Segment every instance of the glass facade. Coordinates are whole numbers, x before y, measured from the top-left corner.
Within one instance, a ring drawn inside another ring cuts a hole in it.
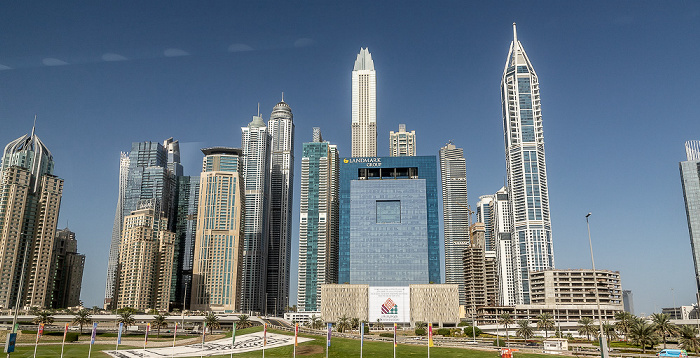
[[[699,266],[700,262],[700,234],[700,151],[693,150],[693,143],[698,141],[692,141],[686,144],[686,150],[688,154],[688,160],[679,163],[679,167],[687,217],[687,221],[690,239],[691,248],[696,274],[696,282],[698,291],[700,291],[700,270]]]
[[[402,286],[411,284],[440,283],[439,237],[436,158],[432,156],[408,157],[346,158],[341,161],[340,178],[340,206],[339,283],[364,284],[379,286]],[[403,172],[411,173],[405,176]]]

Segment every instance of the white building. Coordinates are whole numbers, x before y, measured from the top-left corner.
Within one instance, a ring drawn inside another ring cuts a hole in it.
[[[533,67],[517,37],[515,24],[513,24],[514,37],[510,47],[501,82],[508,191],[513,219],[511,224],[512,252],[516,299],[516,303],[525,304],[530,303],[530,283],[529,272],[546,270],[554,267],[554,263],[545,160],[545,152],[538,78]]]
[[[445,284],[458,284],[460,306],[466,304],[466,296],[464,280],[463,251],[469,247],[469,226],[470,210],[468,206],[466,170],[466,163],[462,148],[458,148],[451,142],[439,150],[443,203],[444,238],[445,246]]]
[[[390,136],[389,140],[390,144],[390,156],[416,156],[416,138],[415,131],[407,132],[405,124],[399,124],[399,128],[398,132],[390,131]]]
[[[357,57],[352,74],[352,149],[351,153],[352,157],[377,157],[376,96],[376,74],[373,61],[370,53],[367,48],[361,48],[360,52]]]

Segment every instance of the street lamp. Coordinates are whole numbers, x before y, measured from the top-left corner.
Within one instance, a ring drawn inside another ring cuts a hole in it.
[[[601,353],[601,358],[608,358],[607,342],[604,336],[602,321],[602,313],[600,305],[598,286],[597,274],[595,266],[590,231],[589,218],[591,215],[590,211],[586,216],[586,220],[588,233],[589,243],[593,272],[593,276],[595,289],[596,301],[598,312],[600,335],[599,341],[599,345]]]
[[[25,245],[24,255],[21,269],[21,273],[19,285],[16,300],[15,309],[12,326],[12,330],[8,335],[8,340],[7,344],[9,344],[9,338],[10,333],[17,333],[16,332],[18,313],[19,309],[21,300],[25,273],[26,264],[26,260],[28,255],[29,242],[26,242]],[[21,232],[20,235],[20,242],[25,233]],[[10,358],[10,352],[7,353],[7,358]]]

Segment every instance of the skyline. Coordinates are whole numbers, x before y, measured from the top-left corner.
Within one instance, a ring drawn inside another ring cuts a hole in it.
[[[259,10],[219,4],[203,9],[182,4],[161,10],[157,5],[140,5],[137,11],[102,5],[83,5],[80,12],[53,3],[39,9],[16,7],[0,14],[4,30],[0,36],[0,68],[11,67],[0,71],[0,143],[6,144],[30,132],[34,114],[38,114],[37,134],[54,155],[56,175],[65,180],[58,230],[67,226],[76,233],[81,253],[87,254],[83,298],[87,306],[101,305],[114,211],[117,200],[120,151],[128,151],[132,142],[179,139],[186,174],[198,175],[202,159],[199,148],[215,146],[238,146],[241,127],[249,123],[259,101],[265,122],[282,91],[294,111],[297,136],[294,156],[300,159],[301,143],[311,140],[311,127],[320,126],[326,140],[337,145],[342,159],[350,155],[350,72],[359,48],[370,47],[378,76],[377,95],[378,156],[388,156],[388,132],[404,122],[419,137],[418,155],[434,155],[450,139],[465,151],[472,209],[479,196],[493,194],[503,185],[505,173],[501,111],[498,84],[512,34],[511,23],[518,22],[519,38],[536,67],[541,87],[556,268],[589,268],[586,240],[585,214],[591,211],[591,231],[598,269],[621,270],[622,286],[635,294],[636,313],[694,302],[694,276],[678,164],[685,159],[684,142],[699,138],[700,128],[694,108],[697,77],[686,63],[699,52],[692,35],[698,33],[698,4],[649,4],[629,9],[616,3],[597,6],[545,2],[535,6],[513,3],[507,8],[446,2],[428,8],[412,2],[400,8],[385,4],[367,4],[368,13],[342,4],[297,7],[292,4],[272,4]],[[295,286],[298,235],[299,178],[294,181],[292,290]]]

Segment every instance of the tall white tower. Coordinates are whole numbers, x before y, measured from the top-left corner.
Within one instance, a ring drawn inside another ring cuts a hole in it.
[[[367,48],[361,48],[360,52],[357,57],[352,74],[352,157],[376,157],[377,153],[376,101],[376,74],[373,61],[370,53]]]
[[[548,197],[544,142],[538,78],[533,67],[517,37],[516,27],[513,23],[513,38],[505,66],[501,84],[505,148],[509,197],[513,219],[511,223],[513,267],[515,287],[516,303],[530,304],[529,272],[554,268],[550,214]]]

